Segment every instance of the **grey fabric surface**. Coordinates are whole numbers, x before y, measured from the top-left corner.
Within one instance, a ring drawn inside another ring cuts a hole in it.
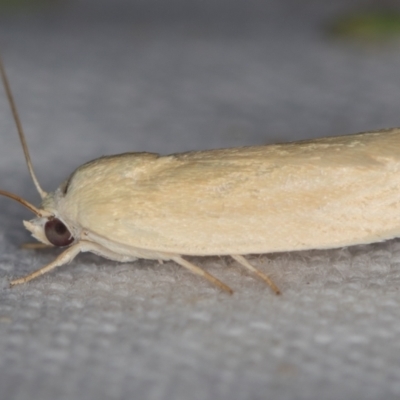
[[[23,251],[18,245],[31,239],[19,221],[31,217],[19,204],[0,198],[0,399],[155,399],[395,399],[400,397],[400,298],[400,241],[326,251],[312,251],[266,255],[250,259],[271,275],[284,292],[279,298],[225,257],[197,258],[193,260],[231,286],[236,294],[228,296],[174,264],[149,261],[119,264],[88,254],[79,256],[74,262],[24,286],[9,289],[8,282],[51,261],[58,251]],[[325,35],[323,28],[336,14],[366,3],[281,0],[242,2],[171,2],[85,1],[70,3],[37,13],[0,16],[0,44],[10,80],[18,104],[36,171],[45,190],[54,190],[78,165],[101,155],[130,151],[179,152],[184,150],[259,144],[340,134],[400,125],[400,56],[398,42],[371,46],[334,40]],[[38,203],[38,197],[28,176],[7,102],[1,93],[0,187]]]

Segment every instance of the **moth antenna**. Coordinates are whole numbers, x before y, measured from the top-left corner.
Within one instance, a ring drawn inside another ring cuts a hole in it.
[[[0,190],[0,195],[6,197],[10,198],[16,201],[24,206],[39,217],[48,217],[53,215],[43,210],[41,210],[36,207],[24,199],[19,196],[9,192],[2,190]]]
[[[38,192],[42,199],[46,198],[47,193],[42,189],[34,172],[28,148],[22,126],[17,109],[10,87],[9,82],[7,78],[5,70],[1,57],[0,58],[0,72],[3,83],[5,90],[10,106],[16,125],[24,153],[26,162],[31,176],[34,184]],[[18,201],[22,204],[27,205],[21,201],[23,199],[18,200],[14,197],[8,196]],[[30,208],[32,211],[34,210]]]

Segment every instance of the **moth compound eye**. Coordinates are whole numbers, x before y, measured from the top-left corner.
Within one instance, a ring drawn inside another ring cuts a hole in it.
[[[46,222],[44,229],[46,237],[49,242],[55,246],[60,246],[58,247],[66,246],[72,243],[74,239],[68,229],[63,222],[56,218],[52,218]]]

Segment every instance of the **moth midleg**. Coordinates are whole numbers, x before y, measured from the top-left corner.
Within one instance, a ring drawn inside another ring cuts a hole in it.
[[[205,278],[206,279],[211,283],[221,289],[230,294],[233,294],[233,290],[228,286],[210,274],[199,267],[193,264],[179,256],[175,256],[170,259],[180,265],[194,273]]]
[[[282,293],[280,290],[272,280],[265,274],[257,269],[248,262],[247,259],[240,255],[231,255],[231,257],[244,267],[252,272],[269,285],[274,292],[278,295]]]

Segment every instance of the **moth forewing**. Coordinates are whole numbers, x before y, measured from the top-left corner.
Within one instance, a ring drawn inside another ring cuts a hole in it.
[[[63,217],[103,237],[132,248],[163,253],[185,255],[239,255],[322,248],[331,248],[384,240],[398,236],[400,232],[400,201],[396,196],[400,183],[400,156],[397,150],[400,145],[400,130],[394,129],[389,131],[375,132],[280,145],[228,149],[180,154],[162,157],[145,153],[133,153],[99,159],[77,170],[71,177],[68,190],[57,207],[63,210]],[[95,180],[95,184],[88,184],[91,177]]]

